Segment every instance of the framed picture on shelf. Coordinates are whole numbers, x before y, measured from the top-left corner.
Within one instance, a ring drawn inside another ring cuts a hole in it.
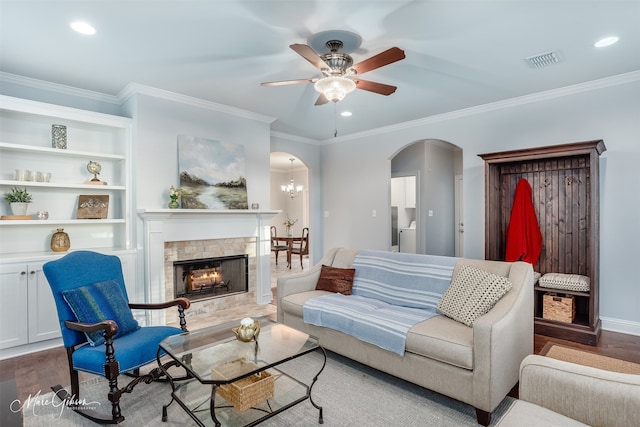
[[[109,201],[109,195],[78,195],[77,219],[103,219],[107,218]]]

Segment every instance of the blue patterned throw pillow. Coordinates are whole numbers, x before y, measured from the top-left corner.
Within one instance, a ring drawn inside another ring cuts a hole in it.
[[[118,326],[118,331],[115,337],[122,336],[141,328],[133,316],[119,283],[113,280],[93,284],[61,292],[63,297],[79,322],[94,324],[106,320],[114,320]],[[85,333],[91,346],[98,346],[105,343],[102,330],[97,332]]]

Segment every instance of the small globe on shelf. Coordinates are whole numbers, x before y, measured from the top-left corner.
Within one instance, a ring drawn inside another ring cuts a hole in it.
[[[99,175],[102,169],[101,163],[93,161],[89,161],[87,165],[87,169],[89,173],[93,174],[93,178],[89,181],[88,181],[84,183],[91,184],[102,184],[107,185],[107,183],[102,181],[96,176]]]

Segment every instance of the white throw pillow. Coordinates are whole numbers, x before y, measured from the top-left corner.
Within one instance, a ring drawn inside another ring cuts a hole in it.
[[[470,327],[476,319],[486,313],[511,289],[512,285],[508,278],[485,271],[467,264],[463,264],[452,279],[450,286],[439,302],[438,308],[442,314]]]

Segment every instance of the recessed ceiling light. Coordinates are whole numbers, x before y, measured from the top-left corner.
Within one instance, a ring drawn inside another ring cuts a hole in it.
[[[348,111],[343,111],[341,114],[341,116],[345,117],[349,117],[352,116],[352,112]]]
[[[81,21],[71,22],[71,28],[76,31],[82,34],[91,35],[95,34],[96,32],[95,28],[93,27],[89,24]]]
[[[619,39],[619,37],[615,36],[609,36],[601,39],[600,39],[594,43],[594,46],[599,48],[602,47],[606,47],[616,43]]]

